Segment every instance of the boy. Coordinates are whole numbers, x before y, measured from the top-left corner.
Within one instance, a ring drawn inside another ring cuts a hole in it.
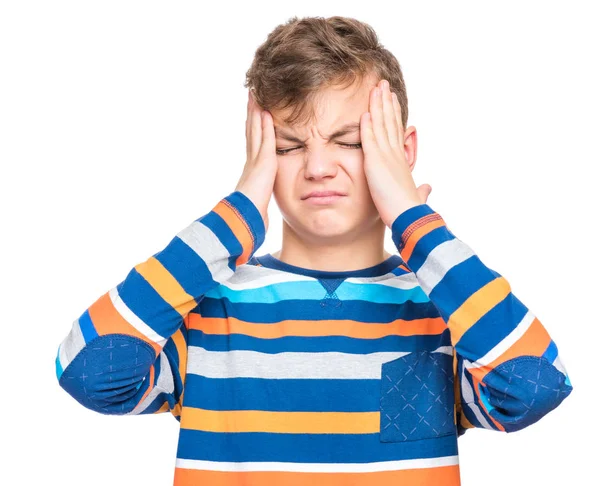
[[[353,484],[460,484],[457,437],[475,426],[508,433],[530,426],[559,405],[573,391],[556,346],[539,320],[513,295],[509,284],[500,274],[485,266],[470,247],[454,236],[441,217],[426,203],[430,186],[416,187],[411,174],[417,157],[416,127],[407,127],[407,97],[402,74],[395,58],[379,44],[372,28],[351,18],[294,18],[274,30],[258,51],[248,74],[247,161],[235,191],[176,235],[164,249],[132,268],[125,280],[103,295],[78,318],[57,352],[56,367],[60,385],[85,407],[106,414],[144,414],[170,411],[180,422],[174,485]],[[275,255],[254,256],[268,229],[267,207],[273,194],[284,219],[282,247]],[[383,250],[385,228],[389,226],[399,256]]]

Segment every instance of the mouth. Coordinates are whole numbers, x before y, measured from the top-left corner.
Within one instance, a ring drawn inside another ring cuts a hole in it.
[[[310,196],[304,199],[304,201],[310,204],[321,205],[326,205],[334,203],[347,196],[338,194],[337,194],[333,194],[329,195],[320,195]]]
[[[340,196],[344,196],[346,195],[338,191],[332,190],[326,190],[322,191],[313,191],[305,195],[300,199],[305,200],[309,198],[318,197]]]

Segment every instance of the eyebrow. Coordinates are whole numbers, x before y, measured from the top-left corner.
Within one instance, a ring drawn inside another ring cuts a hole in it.
[[[337,138],[349,133],[353,133],[360,130],[360,123],[356,122],[350,122],[343,125],[329,136],[327,140],[331,140]],[[284,129],[280,127],[275,126],[274,129],[277,138],[279,138],[294,142],[301,143],[305,142]]]

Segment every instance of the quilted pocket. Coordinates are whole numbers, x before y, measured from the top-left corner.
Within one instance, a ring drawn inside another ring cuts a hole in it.
[[[417,351],[381,365],[380,414],[380,442],[393,442],[412,441],[439,437],[456,433],[454,418],[454,389],[453,356],[441,352]]]

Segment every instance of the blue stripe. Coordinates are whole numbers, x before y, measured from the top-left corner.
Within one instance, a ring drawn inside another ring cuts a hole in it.
[[[153,364],[154,366],[154,377],[153,388],[157,384],[161,370],[161,359],[160,353],[159,355],[155,360]]]
[[[546,359],[552,364],[555,360],[558,355],[558,350],[556,345],[554,341],[552,340],[551,340],[545,352],[543,353],[542,357]]]
[[[409,268],[416,273],[420,269],[431,252],[438,246],[444,242],[454,240],[455,238],[446,226],[439,226],[421,237],[407,262]]]
[[[409,459],[442,457],[458,454],[457,438],[454,434],[438,438],[416,441],[392,442],[380,442],[380,433],[368,434],[299,434],[277,433],[220,433],[191,430],[181,428],[179,436],[177,458],[198,460],[244,462],[249,461],[289,462],[296,463],[361,463]]]
[[[476,292],[496,278],[488,270],[483,268],[481,262],[477,256],[473,255],[448,270],[444,276],[432,290],[428,296],[440,309],[440,313],[445,322],[448,322],[449,318],[460,306]]]
[[[274,411],[325,412],[335,411],[346,412],[375,412],[380,410],[380,398],[381,379],[283,379],[239,378],[209,378],[189,373],[186,378],[185,406],[213,410],[270,410]]]
[[[424,203],[408,209],[401,213],[394,221],[391,226],[392,239],[395,245],[395,247],[401,249],[401,237],[405,230],[413,223],[424,216],[436,213],[429,205]]]
[[[99,336],[91,320],[91,317],[89,313],[89,309],[86,309],[79,319],[79,326],[86,344]]]
[[[290,300],[270,304],[252,303],[232,303],[225,299],[204,298],[200,304],[197,313],[204,317],[227,318],[235,318],[246,322],[263,323],[280,323],[283,315],[288,320],[310,320],[333,319],[339,320],[346,319],[366,323],[370,322],[379,323],[391,322],[397,319],[409,320],[440,317],[439,312],[433,302],[416,303],[409,300],[400,305],[396,304],[383,304],[373,305],[363,301],[338,301],[331,299],[326,302],[325,308],[320,300]]]
[[[254,245],[253,252],[263,244],[266,234],[266,229],[261,215],[255,204],[243,193],[239,191],[235,191],[224,198],[238,210],[244,220],[249,226],[251,233],[255,240],[253,244]]]
[[[466,331],[456,345],[456,351],[469,361],[474,362],[486,354],[514,330],[529,310],[510,292],[502,301],[491,309],[483,316],[470,328]]]
[[[271,354],[283,352],[336,352],[358,354],[366,354],[376,352],[397,351],[434,350],[440,346],[451,346],[450,334],[447,328],[442,334],[428,335],[398,336],[389,336],[373,339],[360,339],[341,336],[325,336],[309,337],[291,336],[269,339],[258,338],[241,334],[206,334],[198,330],[190,330],[190,341],[192,345],[200,346],[209,351],[253,350],[258,352]]]
[[[164,393],[159,393],[161,394],[157,395],[150,405],[140,413],[142,415],[147,414],[151,414],[156,413],[167,400],[166,398],[166,394]]]
[[[167,337],[173,334],[180,326],[183,320],[181,314],[174,309],[169,303],[165,301],[143,276],[134,268],[129,273],[125,280],[116,286],[121,298],[127,307],[147,325],[163,337]]]
[[[182,287],[189,295],[196,296],[200,295],[209,289],[219,284],[212,279],[212,275],[209,270],[203,259],[199,257],[197,253],[182,240],[176,236],[165,249],[154,255],[154,256],[179,283]]]
[[[239,255],[243,254],[243,246],[237,238],[235,234],[221,216],[213,211],[210,212],[197,220],[208,227],[219,239],[219,240],[225,247],[230,256],[229,261],[230,270],[235,270],[235,261]],[[202,293],[206,293],[205,289]]]

